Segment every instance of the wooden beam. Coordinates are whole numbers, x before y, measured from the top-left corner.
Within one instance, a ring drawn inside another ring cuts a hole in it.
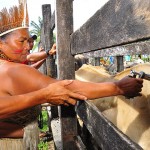
[[[58,78],[61,79],[70,79],[74,78],[75,74],[74,57],[71,55],[70,50],[70,36],[73,32],[73,7],[72,0],[61,0],[61,2],[58,0],[56,0],[56,17],[57,33],[56,37],[57,49],[57,58],[58,68],[57,66],[58,74]]]
[[[56,0],[56,29],[57,33],[56,37],[57,51],[57,66],[58,78],[61,79],[74,79],[75,75],[75,71],[74,58],[71,54],[70,51],[70,35],[72,34],[73,30],[73,1],[71,0]],[[61,127],[61,133],[62,145],[61,149],[67,150],[69,149],[73,150],[77,150],[77,147],[74,138],[75,137],[77,136],[77,121],[76,114],[74,108],[75,107],[65,107],[61,106],[63,107],[59,107],[59,112]]]
[[[51,30],[54,30],[55,26],[55,11],[54,11],[51,17]]]
[[[123,56],[116,56],[116,63],[117,67],[115,68],[117,68],[117,72],[120,72],[124,70],[124,63]]]
[[[72,34],[71,47],[71,51],[73,55],[78,53],[87,52],[93,50],[101,49],[123,44],[130,43],[136,41],[145,39],[150,38],[150,9],[149,4],[150,6],[150,0],[133,0],[135,1],[127,0],[110,0],[106,5],[96,12],[82,27]]]
[[[115,149],[116,150],[142,150],[142,148],[137,144],[130,139],[113,125],[110,121],[106,119],[103,115],[96,107],[96,106],[88,101],[84,101],[86,102],[80,102],[77,107],[77,113],[88,129],[94,139],[101,148],[105,150]]]
[[[120,46],[113,47],[100,50],[87,53],[84,53],[84,56],[87,57],[100,57],[115,56],[131,55],[142,54],[150,54],[150,40],[147,40],[146,42],[146,40],[142,42],[137,42],[130,44],[128,44]]]
[[[44,26],[42,24],[41,30],[40,41],[42,45],[40,46],[44,47],[45,42],[44,31]],[[46,62],[44,62],[40,68],[38,70],[45,75],[47,75],[47,73]]]
[[[44,49],[46,50],[51,48],[53,44],[53,31],[51,29],[51,5],[49,4],[44,4],[46,5],[42,5],[43,22],[44,34]],[[46,60],[47,75],[53,77],[55,77],[56,76],[55,61],[53,58],[53,56],[49,56]]]

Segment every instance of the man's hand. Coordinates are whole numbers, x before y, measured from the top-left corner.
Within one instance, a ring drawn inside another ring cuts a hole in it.
[[[50,55],[52,55],[56,54],[56,44],[54,43],[50,51],[49,52]]]
[[[73,80],[63,80],[65,81],[61,81],[54,83],[50,84],[49,86],[45,88],[47,92],[45,99],[47,99],[47,103],[49,103],[55,105],[65,105],[67,106],[71,104],[71,105],[75,105],[78,99],[82,100],[86,100],[87,98],[84,96],[80,94],[75,93],[67,89],[65,86],[67,86],[73,82]]]
[[[124,78],[116,82],[116,84],[118,87],[121,93],[121,95],[123,95],[128,98],[132,98],[137,96],[141,96],[141,93],[140,93],[142,90],[143,84],[143,80],[139,78],[124,77]]]

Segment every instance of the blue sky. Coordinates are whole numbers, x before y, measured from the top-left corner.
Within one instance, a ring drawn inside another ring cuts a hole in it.
[[[74,0],[73,3],[73,8],[74,14],[73,12],[74,18],[74,30],[78,29],[82,24],[86,22],[86,20],[90,17],[99,9],[109,0]],[[51,4],[52,8],[52,11],[54,11],[55,7],[55,0],[27,0],[28,5],[28,9],[29,15],[30,20],[32,20],[36,22],[38,21],[38,17],[41,16],[42,16],[42,11],[41,9],[43,4]],[[0,10],[5,6],[9,7],[13,5],[17,4],[18,0],[0,0]]]

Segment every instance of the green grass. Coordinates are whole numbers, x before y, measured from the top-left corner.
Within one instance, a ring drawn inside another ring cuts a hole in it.
[[[40,141],[39,145],[38,146],[39,150],[48,150],[48,143],[46,142]]]
[[[48,127],[48,115],[46,110],[42,110],[43,120],[43,128],[39,130],[45,132],[49,130]],[[48,143],[46,142],[40,141],[39,145],[38,146],[39,150],[48,150]]]

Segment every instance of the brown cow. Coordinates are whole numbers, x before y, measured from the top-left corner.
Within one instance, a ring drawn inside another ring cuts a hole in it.
[[[149,150],[150,146],[150,87],[150,81],[148,81],[144,80],[142,92],[142,96],[131,99],[126,99],[125,97],[121,96],[111,97],[98,99],[94,101],[94,104],[100,109],[107,119],[108,119],[115,125],[124,133],[137,143],[145,150]],[[150,74],[150,64],[141,64],[128,69],[118,74],[113,78],[107,74],[105,74],[104,70],[102,69],[103,71],[95,71],[95,67],[89,66],[88,67],[84,66],[79,69],[80,72],[81,72],[82,69],[82,74],[78,72],[77,70],[76,74],[77,79],[79,79],[78,75],[80,75],[80,79],[84,78],[88,81],[93,79],[93,82],[99,82],[113,80],[118,80],[130,74],[130,70],[132,69],[138,72],[143,71],[146,73]],[[94,77],[91,78],[90,79],[90,74]],[[97,67],[98,70],[101,70],[101,69]],[[88,75],[87,73],[91,72]],[[85,69],[87,68],[88,70]],[[94,75],[96,76],[95,78]]]

